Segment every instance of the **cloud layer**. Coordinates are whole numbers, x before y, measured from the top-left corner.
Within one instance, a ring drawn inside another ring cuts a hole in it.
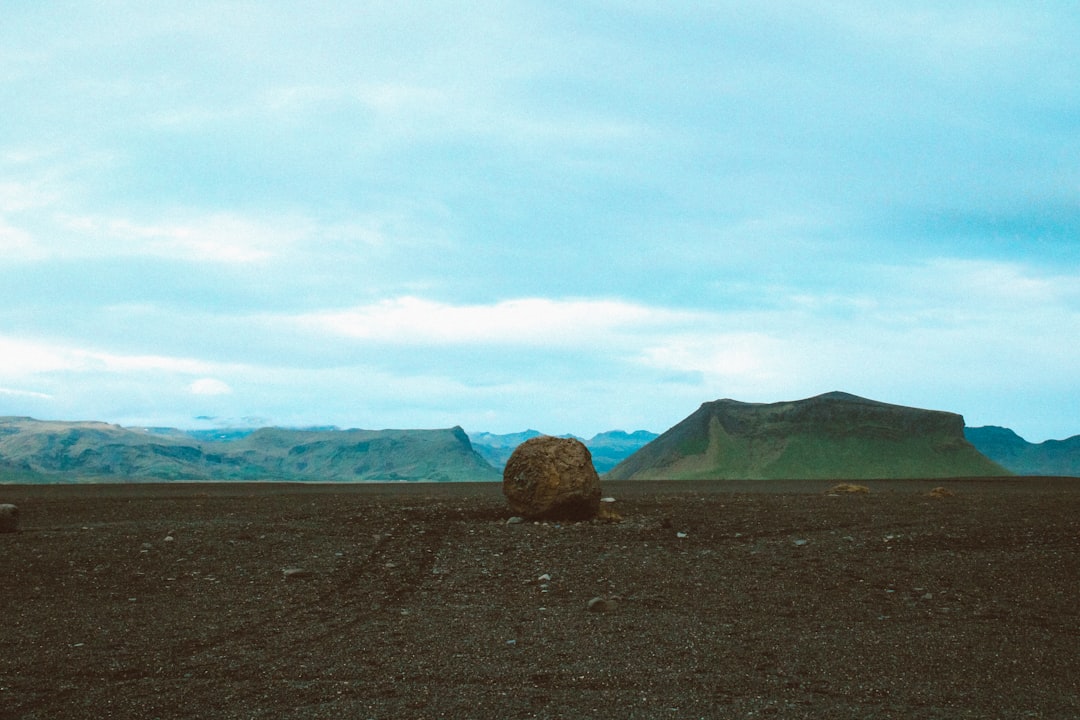
[[[188,425],[200,416],[294,423],[548,431],[586,433],[618,427],[663,430],[709,399],[779,400],[841,389],[893,402],[960,411],[974,424],[1007,424],[1034,440],[1078,434],[1075,342],[1080,326],[1080,141],[1075,131],[1080,72],[1074,58],[1080,20],[1066,3],[897,3],[884,8],[841,2],[591,3],[570,7],[506,3],[307,4],[186,3],[182,10],[102,4],[11,7],[0,30],[0,98],[6,113],[0,152],[0,413]]]

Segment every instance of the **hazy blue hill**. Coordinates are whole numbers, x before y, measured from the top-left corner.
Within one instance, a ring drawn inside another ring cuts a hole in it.
[[[891,405],[835,391],[804,400],[766,404],[740,402],[728,399],[704,403],[698,410],[612,469],[606,477],[610,479],[774,479],[854,479],[915,477],[995,476],[1009,474],[1006,470],[982,455],[963,436],[963,418],[957,414]]]
[[[474,450],[462,428],[431,430],[299,430],[272,428],[223,434],[223,439],[202,440],[184,431],[133,429],[93,422],[46,422],[23,418],[0,418],[0,479],[22,472],[58,481],[162,479],[193,480],[430,481],[474,481],[497,480],[501,475]]]
[[[496,434],[485,432],[472,433],[469,437],[475,450],[500,473],[516,447],[527,440],[542,435],[539,431],[530,429],[519,433],[503,434]]]
[[[594,466],[599,473],[605,472],[655,438],[657,434],[642,430],[631,433],[619,430],[615,430],[598,434],[587,440],[578,437],[589,449],[593,459]],[[514,449],[524,441],[543,434],[535,430],[528,430],[518,433],[498,435],[484,432],[470,434],[474,448],[490,463],[501,472]],[[558,437],[577,437],[572,435],[561,435]]]
[[[622,461],[659,436],[655,433],[640,430],[630,433],[619,430],[615,430],[597,434],[584,442],[591,452],[594,466],[599,473],[606,473]]]
[[[1080,435],[1061,440],[1050,440],[1040,443],[1030,443],[1010,429],[996,426],[965,428],[965,436],[980,452],[1012,472],[1023,475],[1080,476]]]

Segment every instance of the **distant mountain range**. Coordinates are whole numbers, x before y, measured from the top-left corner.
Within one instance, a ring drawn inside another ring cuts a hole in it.
[[[1013,472],[1022,475],[1080,476],[1080,435],[1061,440],[1050,440],[1040,443],[1030,443],[1008,428],[993,426],[965,428],[965,436],[981,453]]]
[[[1080,476],[1080,436],[1032,445],[1005,427],[964,428],[961,415],[887,404],[836,391],[804,400],[768,404],[746,403],[728,399],[710,402],[664,433],[610,431],[582,441],[590,448],[596,469],[608,479],[861,479],[902,477],[996,476],[1005,474]],[[342,430],[330,427],[192,430],[165,428],[128,428],[96,422],[52,422],[0,416],[0,482],[77,482],[159,480],[414,481],[498,481],[509,456],[521,442],[541,434],[535,430],[503,435],[481,432],[468,435],[459,427],[434,430]]]
[[[606,477],[610,479],[824,479],[921,478],[1006,475],[1010,472],[981,454],[964,438],[961,415],[885,404],[838,391],[803,400],[768,404],[746,403],[728,399],[705,403],[698,410],[612,469]]]
[[[564,435],[558,436],[566,438],[572,437],[582,441],[589,449],[597,472],[603,474],[620,462],[657,437],[656,433],[640,430],[630,433],[616,430],[598,434],[587,440],[573,435]],[[470,438],[476,451],[501,473],[514,449],[524,441],[543,434],[535,430],[527,430],[519,433],[501,435],[482,432],[470,434]]]
[[[479,481],[500,479],[501,475],[474,451],[465,432],[459,427],[437,430],[301,430],[270,428],[247,431],[188,432],[166,428],[136,429],[93,422],[49,422],[9,417],[0,419],[0,475],[19,481],[54,481],[58,479],[165,480],[423,481]]]

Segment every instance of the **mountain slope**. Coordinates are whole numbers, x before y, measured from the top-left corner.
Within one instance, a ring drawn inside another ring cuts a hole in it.
[[[891,405],[835,391],[805,400],[767,404],[745,403],[728,399],[705,403],[697,411],[609,471],[606,479],[704,479],[709,478],[754,479],[856,479],[909,477],[993,476],[1009,474],[1005,469],[978,453],[963,437],[963,418],[956,414]]]
[[[1080,476],[1080,435],[1061,440],[1050,440],[1040,443],[1030,443],[1010,429],[996,426],[965,428],[965,438],[983,454],[1012,472],[1023,475]]]
[[[498,480],[499,474],[474,451],[462,428],[435,430],[296,430],[276,428],[225,434],[221,440],[200,439],[182,431],[144,430],[90,422],[44,422],[26,418],[0,418],[0,464],[14,472],[27,472],[57,478],[216,480],[382,481],[397,480],[462,481]]]

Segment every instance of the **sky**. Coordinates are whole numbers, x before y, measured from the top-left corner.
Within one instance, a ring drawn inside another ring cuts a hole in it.
[[[857,2],[852,0],[471,2],[159,2],[2,0],[0,40],[0,415],[190,428],[331,425],[372,429],[464,427],[468,432],[665,430],[715,398],[771,403],[841,390],[884,402],[961,413],[969,426],[1006,425],[1033,442],[1080,433],[1080,14],[1066,1]]]

